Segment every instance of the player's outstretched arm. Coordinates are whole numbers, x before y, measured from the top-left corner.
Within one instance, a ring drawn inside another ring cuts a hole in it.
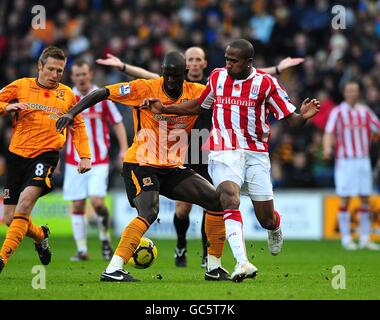
[[[280,61],[280,63],[276,66],[269,67],[265,68],[262,68],[261,70],[267,73],[272,75],[276,74],[280,74],[282,71],[286,69],[300,64],[304,62],[304,58],[294,58],[288,57]]]
[[[109,96],[109,90],[106,88],[101,88],[93,91],[81,100],[72,108],[65,114],[60,117],[57,121],[56,126],[56,130],[61,133],[67,126],[72,124],[74,118],[77,114],[101,101],[105,99]]]
[[[193,115],[200,114],[202,109],[198,102],[198,99],[189,100],[184,102],[180,104],[175,104],[164,106],[159,99],[153,98],[149,98],[143,100],[142,104],[140,105],[140,109],[148,109],[154,113],[176,114],[179,115]]]
[[[303,102],[300,109],[300,114],[299,114],[295,112],[285,118],[288,124],[293,127],[295,128],[303,126],[307,121],[313,117],[319,112],[320,108],[320,102],[316,99],[312,99],[306,98]]]
[[[157,74],[149,71],[143,68],[128,64],[123,62],[117,57],[109,53],[105,56],[108,58],[104,59],[98,59],[95,61],[99,64],[112,67],[118,68],[121,72],[125,72],[128,75],[135,78],[142,79],[152,79],[157,78],[160,76]]]

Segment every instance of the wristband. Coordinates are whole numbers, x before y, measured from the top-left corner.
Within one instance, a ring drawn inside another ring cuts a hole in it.
[[[275,69],[276,75],[279,75],[280,73],[278,66],[276,64]]]

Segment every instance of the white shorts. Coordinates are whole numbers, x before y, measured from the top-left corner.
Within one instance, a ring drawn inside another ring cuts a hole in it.
[[[83,174],[79,174],[77,171],[77,166],[68,164],[66,164],[65,171],[63,189],[63,196],[65,200],[78,200],[85,199],[89,196],[105,197],[107,190],[109,170],[109,165],[107,164],[94,165],[91,170]]]
[[[335,165],[335,169],[334,173],[335,179],[335,186],[337,195],[344,197],[353,196],[368,196],[373,193],[372,178],[372,170],[371,166],[370,159],[366,158],[362,158],[360,159],[337,159]]]
[[[209,155],[208,171],[216,188],[224,181],[232,181],[240,186],[242,194],[248,195],[252,200],[259,201],[273,200],[273,189],[270,171],[271,167],[268,153],[250,151],[246,150],[233,150],[229,151],[212,151]]]

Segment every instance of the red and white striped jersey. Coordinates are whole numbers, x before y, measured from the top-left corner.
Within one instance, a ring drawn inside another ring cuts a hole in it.
[[[270,135],[270,126],[267,117],[271,111],[277,120],[283,119],[294,112],[296,108],[290,101],[284,89],[275,78],[259,70],[253,69],[252,74],[248,78],[236,80],[229,76],[226,68],[216,68],[211,74],[206,88],[198,100],[199,104],[204,108],[208,109],[213,106],[212,128],[210,135],[210,150],[227,150],[244,149],[253,151],[264,152],[268,152],[268,142]]]
[[[380,124],[379,120],[372,110],[368,106],[359,104],[352,107],[344,101],[341,104],[333,108],[330,114],[324,131],[328,133],[333,133],[336,139],[336,158],[360,158],[369,157],[371,133],[380,131]]]
[[[122,121],[122,116],[114,103],[108,100],[104,100],[81,112],[81,114],[84,120],[91,150],[91,157],[92,165],[109,163],[109,157],[108,157],[110,142],[110,137],[109,124],[116,124]],[[74,165],[77,165],[80,159],[74,147],[71,133],[68,129],[66,149],[66,163]],[[83,98],[78,89],[74,86],[73,91],[79,101]],[[97,86],[93,86],[89,93],[98,88]]]

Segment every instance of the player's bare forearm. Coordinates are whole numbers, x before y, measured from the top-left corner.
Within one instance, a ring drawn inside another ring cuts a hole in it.
[[[109,96],[109,90],[106,88],[100,88],[93,91],[85,97],[78,102],[74,107],[70,109],[69,113],[75,117],[77,114],[101,101],[105,99]]]
[[[175,104],[164,106],[163,107],[163,111],[162,113],[170,114],[185,115],[193,115],[200,114],[202,109],[201,108],[199,104],[197,99],[193,99],[182,103],[180,104]]]
[[[320,103],[318,100],[314,99],[310,100],[309,98],[306,98],[303,102],[300,109],[300,114],[294,112],[286,118],[286,122],[292,127],[294,128],[298,128],[304,126],[308,120],[315,116],[319,111],[320,109]]]
[[[159,99],[155,98],[147,98],[149,99],[144,99],[140,106],[140,109],[147,109],[154,113],[159,114],[163,113],[167,114],[188,115],[193,115],[200,114],[202,109],[199,104],[197,99],[187,101],[180,104],[176,104],[168,105],[164,106]]]
[[[294,128],[298,128],[303,126],[306,124],[307,120],[308,119],[303,118],[302,114],[294,113],[292,114],[286,118],[286,123],[287,121],[288,125]]]
[[[65,129],[68,125],[72,124],[75,116],[84,110],[107,98],[109,95],[109,90],[106,88],[101,88],[95,90],[89,94],[81,100],[72,108],[65,114],[58,119],[56,125],[56,130],[60,132]]]

